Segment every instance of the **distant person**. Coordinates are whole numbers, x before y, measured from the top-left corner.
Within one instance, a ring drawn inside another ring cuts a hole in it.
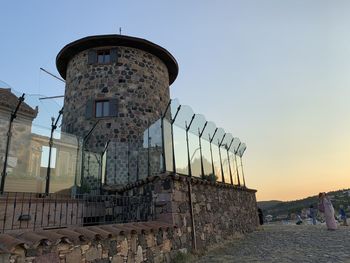
[[[334,209],[332,203],[324,191],[323,193],[319,193],[319,208],[320,212],[324,213],[327,227],[328,230],[335,230],[337,229],[337,225],[334,214]]]
[[[303,222],[300,215],[297,215],[297,220],[296,224],[299,225],[301,225]]]
[[[312,224],[315,225],[316,225],[316,216],[317,212],[313,205],[310,205],[309,210],[309,215],[312,220]]]
[[[262,209],[260,208],[258,208],[258,213],[259,221],[260,225],[263,225],[264,224],[263,213]]]
[[[347,221],[347,217],[344,209],[342,205],[340,207],[339,214],[340,212],[340,217],[343,222],[343,226],[348,226]]]

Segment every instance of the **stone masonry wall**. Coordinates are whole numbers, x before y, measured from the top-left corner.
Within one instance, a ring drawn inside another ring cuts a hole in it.
[[[131,139],[139,139],[149,123],[151,123],[160,118],[161,114],[165,109],[169,100],[169,79],[167,67],[159,58],[149,53],[138,49],[126,47],[117,47],[118,51],[117,63],[88,65],[88,50],[78,53],[68,64],[67,72],[65,98],[65,110],[63,116],[63,130],[82,137],[86,135],[96,121],[95,117],[87,119],[85,115],[88,100],[116,99],[118,116],[112,117],[108,117],[100,118],[100,122],[89,139],[87,143],[89,150],[99,152],[102,150],[107,140],[126,142],[128,138]],[[101,47],[100,49],[107,48],[113,47]]]
[[[257,228],[258,222],[257,207],[255,193],[257,191],[226,184],[211,182],[196,178],[191,179],[187,177],[176,175],[169,175],[165,174],[159,177],[148,178],[143,184],[140,182],[131,185],[125,188],[124,195],[147,195],[151,193],[156,196],[156,217],[159,220],[177,225],[180,244],[187,245],[192,243],[192,228],[188,188],[188,178],[192,189],[192,201],[196,238],[197,248],[205,248],[206,246],[218,243],[237,232],[243,233],[252,231]]]
[[[0,234],[0,242],[2,245],[0,248],[0,262],[9,263],[45,263],[47,262],[54,263],[127,263],[131,262],[136,263],[147,262],[151,263],[172,262],[178,253],[187,251],[186,247],[179,247],[175,241],[178,238],[176,232],[171,225],[158,222],[148,222],[146,223],[140,223],[100,226],[74,228],[55,230],[51,230],[13,235]]]

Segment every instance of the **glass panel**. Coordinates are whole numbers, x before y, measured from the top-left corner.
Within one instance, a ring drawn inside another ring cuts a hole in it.
[[[230,174],[229,167],[227,151],[225,149],[221,148],[222,161],[224,176],[225,183],[230,184],[231,184]]]
[[[175,119],[174,126],[174,142],[175,156],[176,172],[187,175],[189,174],[188,163],[188,157],[187,146],[186,133],[185,129],[187,125],[189,125],[194,114],[191,108],[186,105],[182,105]]]
[[[202,154],[204,173],[207,177],[208,176],[213,174],[212,167],[211,155],[210,150],[210,145],[209,141],[205,140],[203,140],[201,141],[202,149]]]
[[[225,134],[225,132],[222,128],[218,128],[212,139],[212,143],[218,145],[221,143],[223,138]]]
[[[139,147],[138,152],[138,162],[137,166],[138,178],[140,179],[144,179],[148,177],[150,175],[151,171],[151,166],[148,166],[148,163],[152,164],[151,163],[151,154],[152,148],[148,146],[147,140],[146,143],[144,141],[143,147]]]
[[[181,105],[181,107],[177,115],[175,120],[175,124],[185,129],[186,127],[190,125],[192,118],[194,114],[192,110],[189,106],[185,105]]]
[[[42,152],[43,146],[48,146],[49,138],[47,137],[31,133],[32,125],[30,122],[25,122],[17,118],[13,124],[10,149],[8,157],[7,174],[5,184],[5,191],[10,192],[36,192],[43,193],[45,189],[46,176],[47,168],[41,168]],[[45,132],[50,133],[50,130]]]
[[[196,135],[199,135],[201,131],[202,132],[206,122],[206,120],[204,116],[200,114],[196,114],[189,130],[192,133]]]
[[[232,156],[232,160],[231,161],[233,169],[232,170],[232,174],[234,178],[234,183],[238,185],[239,181],[238,180],[239,175],[238,164],[236,163],[237,159],[236,160],[236,155],[238,148],[241,144],[241,143],[239,139],[240,138],[234,137],[231,145],[230,150]],[[242,183],[241,181],[240,183]]]
[[[227,150],[228,150],[231,145],[232,142],[233,144],[233,137],[231,133],[226,133],[225,137],[224,138],[222,143],[222,147]]]
[[[103,63],[103,59],[104,57],[103,52],[101,55],[101,53],[97,55],[98,63],[101,64]]]
[[[53,148],[56,148],[56,154],[51,156],[51,160],[55,162],[55,167],[52,166],[50,180],[50,193],[65,191],[69,191],[70,192],[75,183],[77,168],[79,164],[78,158],[79,154],[78,141],[76,137],[72,135],[60,132],[54,132],[57,134],[53,137],[58,138],[53,140]],[[95,156],[98,165],[98,169],[95,174],[98,176],[98,188],[100,187],[101,177],[101,155],[99,154]]]
[[[208,122],[203,132],[202,138],[208,141],[210,141],[215,132],[216,128],[217,128],[214,122],[208,121]]]
[[[83,179],[82,185],[83,183],[84,192],[87,193],[96,194],[96,191],[99,189],[101,180],[101,170],[102,164],[100,159],[100,155],[98,153],[87,151],[84,152],[84,157],[83,161],[84,161]]]
[[[172,139],[171,128],[171,124],[165,117],[163,121],[164,129],[163,127],[164,137],[164,143],[165,157],[165,161],[166,171],[173,171],[173,152]]]
[[[110,54],[105,54],[104,59],[105,64],[106,63],[110,63]]]
[[[190,152],[191,168],[192,176],[200,177],[202,176],[201,157],[201,152],[199,140],[199,134],[203,131],[206,121],[203,115],[197,114],[196,113],[193,120],[189,130],[189,148]]]
[[[223,166],[225,181],[227,183],[231,184],[231,175],[232,171],[230,166],[228,150],[231,144],[232,142],[233,144],[233,138],[232,134],[228,133],[226,133],[224,138],[222,142],[221,150]]]
[[[222,182],[221,166],[220,161],[219,150],[218,146],[212,143],[211,145],[212,147],[213,159],[214,169],[214,173],[217,178],[218,183],[219,182]]]
[[[246,144],[245,143],[241,143],[240,147],[238,148],[237,155],[240,157],[242,157],[246,149]]]
[[[103,103],[101,102],[96,102],[96,117],[100,117],[104,116],[101,114],[103,114],[102,111],[102,107]]]
[[[232,177],[234,186],[238,184],[236,172],[236,168],[235,157],[234,153],[230,148],[229,153],[229,161],[231,169]]]
[[[237,152],[238,148],[239,147],[241,143],[239,139],[240,138],[235,137],[233,140],[233,141],[230,148],[235,154]]]
[[[104,103],[103,101],[103,116],[109,116],[109,101],[105,101]]]
[[[117,186],[124,185],[131,181],[131,177],[128,168],[130,160],[129,161],[130,156],[129,151],[133,150],[129,148],[129,142],[119,142],[111,141],[108,146],[107,151],[106,180],[106,184],[110,186]]]
[[[189,143],[190,160],[191,164],[191,168],[192,176],[201,177],[201,161],[200,152],[199,141],[199,137],[191,133],[188,133]]]
[[[140,162],[144,162],[146,167],[147,167],[147,146],[143,150],[141,143],[136,141],[128,141],[127,158],[127,167],[128,183],[135,182],[139,180],[140,178]],[[147,177],[147,168],[146,171],[142,170],[146,175]],[[147,140],[147,132],[145,133],[144,134]]]
[[[188,157],[186,143],[186,133],[184,129],[176,125],[173,125],[174,139],[175,162],[176,166],[176,172],[182,174],[188,175]]]
[[[38,192],[43,193],[45,190],[46,178],[48,170],[49,148],[49,137],[45,134],[50,134],[50,130],[35,126],[28,122],[21,121],[19,118],[15,120],[13,127],[13,135],[10,150],[6,181],[5,184],[5,191],[16,192]],[[70,193],[75,183],[76,175],[79,171],[80,162],[79,158],[80,154],[77,137],[59,132],[55,132],[53,138],[54,138],[51,150],[50,165],[50,192],[64,191]],[[31,133],[32,128],[37,133]]]
[[[150,172],[150,176],[154,176],[159,175],[159,173],[163,171],[163,165],[162,144],[162,135],[161,122],[161,118],[154,123],[150,126],[149,131],[149,158]]]

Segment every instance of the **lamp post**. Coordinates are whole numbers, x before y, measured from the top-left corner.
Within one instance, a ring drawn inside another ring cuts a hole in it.
[[[57,127],[58,122],[63,112],[63,106],[62,108],[59,112],[59,114],[56,120],[56,122],[54,117],[51,118],[52,123],[51,126],[51,130],[49,142],[49,155],[47,171],[46,182],[45,191],[45,195],[48,196],[49,192],[50,183],[51,169],[51,155],[53,143],[53,136],[54,132]]]
[[[12,131],[12,125],[14,120],[17,116],[17,113],[24,99],[25,94],[23,93],[21,97],[19,99],[18,97],[18,102],[16,107],[14,111],[11,114],[8,131],[7,135],[7,139],[5,155],[4,163],[1,180],[0,190],[0,194],[3,194],[4,190],[5,180],[5,178],[7,174],[7,166],[9,150],[11,141]]]

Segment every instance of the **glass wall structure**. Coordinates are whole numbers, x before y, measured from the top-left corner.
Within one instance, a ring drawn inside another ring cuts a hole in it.
[[[7,154],[6,174],[4,182],[4,191],[11,192],[23,192],[52,193],[77,190],[81,193],[101,194],[101,189],[114,189],[161,173],[168,172],[241,186],[245,186],[245,181],[242,160],[246,147],[239,139],[206,119],[203,115],[194,113],[190,106],[181,105],[177,99],[170,100],[167,108],[158,120],[149,123],[144,132],[125,141],[119,141],[115,138],[105,138],[104,149],[99,152],[95,152],[88,149],[88,138],[80,138],[72,134],[61,132],[59,119],[62,109],[58,103],[48,102],[43,103],[39,96],[28,96],[25,100],[27,111],[31,109],[33,117],[29,118],[25,111],[20,111],[12,124],[11,142],[8,151],[6,147],[10,120],[13,107],[6,112],[0,112],[0,168],[4,168],[4,159]]]
[[[165,167],[166,171],[180,174],[188,176],[200,177],[207,180],[216,181],[224,183],[245,186],[242,159],[244,153],[246,149],[246,145],[230,133],[228,133],[222,128],[216,126],[214,122],[206,120],[204,116],[200,114],[195,114],[189,106],[185,105],[181,105],[177,99],[170,101],[167,110],[163,116],[162,121],[164,148]],[[240,162],[238,165],[238,158]]]

